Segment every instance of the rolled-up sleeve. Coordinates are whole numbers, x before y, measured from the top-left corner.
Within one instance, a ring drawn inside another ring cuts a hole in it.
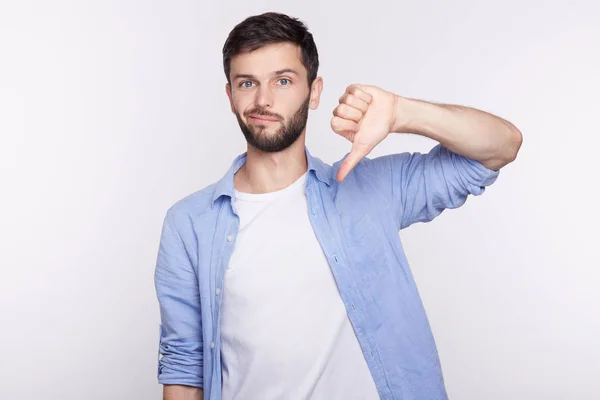
[[[497,178],[499,173],[489,169],[479,162],[454,153],[441,145],[437,145],[429,152],[425,154],[417,153],[404,153],[388,155],[369,160],[370,168],[376,178],[377,184],[390,200],[396,222],[399,230],[407,227],[414,223],[430,221],[439,215],[445,209],[459,207],[464,204],[469,194],[480,195],[485,191],[485,187],[491,185]]]
[[[155,272],[155,286],[160,308],[161,321],[160,332],[158,371],[158,381],[162,384],[178,384],[199,387],[203,387],[203,350],[200,299],[197,275],[191,263],[182,240],[175,226],[173,214],[169,211],[164,220],[161,236]]]

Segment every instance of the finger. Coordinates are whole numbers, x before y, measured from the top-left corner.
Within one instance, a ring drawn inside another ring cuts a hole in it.
[[[335,108],[333,112],[334,116],[341,117],[339,118],[351,120],[357,122],[359,122],[363,116],[363,114],[361,111],[346,104],[340,104]]]
[[[351,94],[359,98],[364,101],[368,104],[370,104],[372,100],[372,96],[363,89],[362,85],[358,84],[355,84],[351,85],[347,88],[346,93]]]
[[[350,152],[344,160],[340,166],[338,170],[337,177],[338,182],[342,182],[353,168],[367,155],[368,155],[371,150],[367,145],[358,144],[354,143]]]
[[[331,119],[331,127],[333,131],[347,138],[346,134],[352,133],[352,138],[354,133],[358,132],[359,128],[359,124],[355,121],[344,119],[336,116]]]
[[[364,114],[368,110],[369,104],[362,99],[352,94],[346,93],[340,97],[339,102],[341,104],[346,104],[351,107],[360,110]]]
[[[357,132],[349,131],[340,131],[342,132],[337,132],[338,134],[346,139],[353,144],[356,133]]]

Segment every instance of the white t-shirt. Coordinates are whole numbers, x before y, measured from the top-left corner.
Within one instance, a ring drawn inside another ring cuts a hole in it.
[[[251,194],[236,192],[235,208],[240,218],[240,227],[235,249],[225,274],[222,309],[221,332],[223,378],[222,399],[259,400],[282,399],[288,400],[305,399],[328,400],[379,399],[375,385],[341,299],[332,273],[309,220],[305,191],[306,173],[288,188],[265,194]]]

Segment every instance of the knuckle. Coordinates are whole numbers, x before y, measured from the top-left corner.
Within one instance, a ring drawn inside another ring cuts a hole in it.
[[[352,106],[355,104],[355,96],[351,94],[350,94],[346,97],[345,102],[345,104]]]
[[[335,130],[339,129],[340,128],[341,120],[339,117],[335,117],[331,119],[331,127]]]

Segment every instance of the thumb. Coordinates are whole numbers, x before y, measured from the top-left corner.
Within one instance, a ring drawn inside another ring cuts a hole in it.
[[[368,155],[371,150],[367,145],[360,144],[354,143],[350,152],[344,160],[340,166],[338,170],[337,177],[338,182],[342,182],[353,168],[365,157]]]

